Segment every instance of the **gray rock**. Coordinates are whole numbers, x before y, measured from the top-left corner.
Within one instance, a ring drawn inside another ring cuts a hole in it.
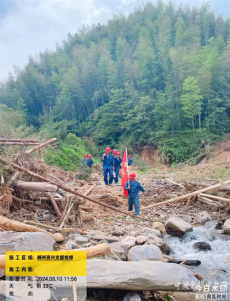
[[[145,243],[148,239],[148,237],[141,235],[140,235],[136,237],[136,243],[139,245],[141,245]]]
[[[161,232],[161,234],[167,233],[166,232],[165,227],[163,223],[159,222],[155,222],[152,224],[152,228]]]
[[[193,218],[193,217],[186,215],[182,215],[182,219],[187,222],[189,223],[192,222]]]
[[[148,234],[152,234],[156,235],[160,237],[161,236],[161,232],[159,230],[146,227],[144,229],[139,232],[141,236],[142,235],[148,236]]]
[[[91,259],[87,261],[87,287],[90,288],[113,289],[132,290],[143,291],[151,290],[150,291],[191,291],[191,283],[196,282],[197,280],[191,271],[183,266],[172,263],[166,263],[159,261],[126,262],[98,259]],[[138,246],[139,248],[143,246]]]
[[[205,211],[203,211],[199,213],[196,215],[196,221],[201,224],[205,224],[206,222],[211,220],[211,216]]]
[[[86,237],[80,236],[76,236],[74,239],[74,240],[78,245],[82,245],[86,243],[88,243],[88,238]]]
[[[159,247],[161,250],[161,251],[165,252],[166,250],[166,244],[162,239],[157,236],[153,234],[149,234],[148,237],[148,241],[145,243],[151,245],[155,245]]]
[[[230,234],[230,219],[227,219],[222,227],[225,233]]]
[[[113,242],[115,243],[110,243],[109,246],[110,247],[112,252],[106,256],[110,257],[108,258],[112,258],[117,260],[117,258],[115,257],[117,256],[120,260],[125,261],[127,257],[127,253],[123,246],[121,242]],[[114,254],[115,252],[116,256]]]
[[[99,235],[104,236],[105,235],[102,231],[96,230],[92,230],[86,234],[90,236],[91,237],[95,237],[93,236]]]
[[[128,261],[147,261],[151,260],[160,261],[164,261],[161,251],[158,246],[152,245],[145,245],[141,246],[135,246],[130,249],[128,253]]]
[[[211,250],[211,248],[210,244],[209,244],[205,242],[198,242],[194,244],[193,247],[195,248],[203,251],[204,250]]]
[[[123,236],[124,235],[124,231],[119,229],[117,229],[115,230],[111,233],[113,236]]]
[[[77,248],[77,244],[73,241],[69,240],[65,245],[66,248],[70,250],[75,249]]]
[[[191,231],[193,230],[192,225],[191,225],[183,220],[182,218],[176,217],[170,217],[167,221],[165,226],[167,233],[173,236],[179,237],[183,237],[186,232]]]
[[[37,232],[13,232],[3,231],[5,232],[0,232],[0,254],[4,254],[8,251],[53,251],[53,246],[55,242],[55,240],[49,235],[45,233]]]
[[[141,297],[137,294],[129,293],[131,294],[127,294],[124,298],[123,301],[142,301]]]
[[[55,244],[55,240],[49,235],[45,233],[37,232],[15,232],[3,231],[5,232],[0,232],[0,254],[4,254],[8,251],[53,251],[53,245]],[[0,269],[0,277],[4,275],[4,269]]]
[[[116,237],[112,237],[104,236],[96,235],[98,236],[94,236],[92,239],[96,241],[100,241],[105,240],[109,242],[107,243],[119,242],[119,239]]]
[[[121,242],[122,244],[125,249],[128,249],[134,246],[136,242],[136,238],[132,236],[128,236],[124,238],[121,240]]]

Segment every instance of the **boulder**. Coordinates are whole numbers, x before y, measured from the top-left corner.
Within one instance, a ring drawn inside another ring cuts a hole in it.
[[[148,237],[141,235],[140,235],[136,237],[136,243],[139,245],[141,245],[145,243],[148,239]]]
[[[149,236],[147,235],[149,234],[153,234],[160,237],[161,236],[161,232],[159,230],[146,227],[142,229],[139,233],[139,235]]]
[[[141,297],[137,294],[136,293],[132,294],[134,293],[129,293],[131,294],[127,294],[124,298],[123,301],[142,301]]]
[[[162,239],[157,236],[153,234],[149,234],[148,236],[148,240],[146,244],[153,245],[154,245],[158,246],[161,250],[161,251],[165,252],[166,250],[166,244]]]
[[[164,224],[160,222],[155,222],[152,224],[152,228],[161,232],[161,234],[165,234],[166,232]]]
[[[55,240],[49,235],[45,233],[39,232],[15,232],[3,231],[5,232],[0,232],[0,254],[4,254],[8,251],[53,251],[53,246],[55,242]]]
[[[206,222],[211,220],[211,216],[205,211],[201,211],[203,212],[198,213],[195,218],[196,218],[196,221],[201,224],[205,224]]]
[[[88,238],[86,237],[80,236],[76,236],[74,239],[75,243],[77,243],[79,245],[83,245],[87,243],[88,243]]]
[[[87,287],[90,288],[116,289],[129,290],[133,291],[134,287],[136,291],[191,291],[191,284],[198,281],[197,280],[191,271],[183,266],[172,263],[166,263],[159,261],[150,261],[128,262],[98,259],[91,259],[87,261]],[[138,246],[139,248],[143,246]]]
[[[136,242],[136,238],[132,236],[128,236],[124,238],[121,240],[121,242],[122,244],[125,249],[128,249],[134,246]]]
[[[147,261],[151,260],[156,261],[164,261],[161,251],[158,246],[152,245],[145,245],[141,246],[135,246],[130,249],[128,253],[128,261]]]
[[[167,233],[173,236],[179,237],[183,237],[186,232],[191,231],[193,230],[192,225],[191,225],[187,222],[185,222],[182,218],[176,217],[170,217],[167,221],[165,226]]]
[[[209,244],[205,242],[198,242],[194,244],[193,247],[195,248],[203,251],[203,250],[207,251],[205,250],[211,250],[211,248],[210,244]]]
[[[39,232],[18,232],[2,231],[4,232],[0,232],[0,254],[4,254],[8,251],[53,251],[53,247],[56,242],[55,241],[51,236],[45,233]],[[4,269],[0,269],[0,277],[1,277],[5,274]]]
[[[115,243],[110,243],[109,246],[110,247],[112,252],[106,256],[108,256],[110,258],[118,260],[117,259],[116,257],[117,256],[120,260],[125,261],[127,257],[127,253],[123,246],[121,242],[113,242]],[[115,252],[116,256],[114,254]]]
[[[230,219],[227,219],[223,225],[222,227],[225,233],[230,234]]]

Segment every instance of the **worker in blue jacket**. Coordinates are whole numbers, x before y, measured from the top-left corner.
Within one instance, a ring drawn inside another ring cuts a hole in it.
[[[103,156],[102,154],[101,160],[103,163],[103,167],[104,179],[105,185],[111,185],[113,181],[113,175],[114,161],[114,157],[111,153],[111,148],[109,147],[106,148],[106,152]],[[109,175],[109,183],[108,180],[108,173]]]
[[[128,155],[128,166],[131,166],[133,162],[131,158],[133,157],[130,155]]]
[[[93,159],[92,161],[92,156],[90,153],[88,157],[89,158],[87,162],[87,165],[90,169],[94,163]]]
[[[122,164],[122,160],[118,155],[118,153],[116,149],[114,150],[113,151],[114,161],[114,165],[115,173],[116,175],[114,179],[115,183],[118,183],[118,179],[120,167],[121,162]]]
[[[82,161],[83,166],[84,165],[87,165],[88,159],[86,154],[84,154]]]
[[[146,196],[146,193],[143,187],[139,182],[135,180],[136,176],[134,173],[131,173],[129,177],[129,181],[127,182],[125,186],[125,190],[128,190],[128,211],[132,211],[133,209],[133,204],[135,208],[135,215],[139,215],[140,213],[139,197],[138,196],[139,190],[142,191]]]

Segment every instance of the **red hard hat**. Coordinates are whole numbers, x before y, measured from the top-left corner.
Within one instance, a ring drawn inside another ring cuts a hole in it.
[[[84,154],[84,158],[88,157],[86,156],[88,155]]]
[[[128,154],[128,158],[131,158],[133,156],[129,155]]]
[[[117,152],[117,154],[119,157],[121,153],[119,152]]]
[[[131,173],[129,176],[129,178],[135,178],[136,177],[135,173]]]
[[[117,150],[115,149],[114,148],[113,153],[117,154]]]
[[[106,150],[107,152],[111,152],[111,148],[109,147],[107,147]]]
[[[89,154],[89,158],[93,157],[91,156],[93,155]]]

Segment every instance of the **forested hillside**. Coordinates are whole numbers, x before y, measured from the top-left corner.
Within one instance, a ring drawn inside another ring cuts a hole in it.
[[[201,145],[209,144],[226,132],[230,132],[230,20],[217,15],[206,5],[199,7],[176,7],[172,2],[165,6],[161,0],[154,4],[150,3],[136,10],[126,18],[125,16],[116,16],[106,25],[85,26],[66,39],[54,52],[47,51],[29,59],[28,63],[22,71],[17,68],[0,87],[0,104],[25,112],[28,125],[34,125],[38,130],[59,133],[60,138],[64,139],[69,131],[80,136],[90,136],[100,146],[124,147],[129,146],[133,151],[137,151],[149,145],[155,145],[172,161],[177,162],[202,152]]]

